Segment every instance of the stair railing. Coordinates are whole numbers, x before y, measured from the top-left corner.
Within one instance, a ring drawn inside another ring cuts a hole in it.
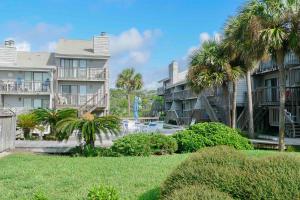
[[[207,95],[201,94],[198,98],[200,97],[202,101],[200,101],[204,103],[204,105],[205,109],[208,114],[211,121],[213,121],[218,122],[219,120],[217,116],[209,102],[206,96]]]
[[[291,113],[286,110],[285,111],[285,123],[287,124],[291,124],[293,133],[293,137],[295,137],[295,124],[294,126],[295,120],[294,122],[293,117]]]

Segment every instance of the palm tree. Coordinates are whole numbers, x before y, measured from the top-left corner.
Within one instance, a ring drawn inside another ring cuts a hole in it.
[[[62,120],[58,122],[57,126],[58,132],[58,139],[61,140],[67,139],[71,136],[73,132],[77,130],[81,133],[81,138],[79,139],[83,138],[85,142],[85,144],[88,144],[94,147],[97,134],[101,142],[102,140],[101,134],[104,133],[107,137],[109,133],[111,134],[118,135],[118,133],[120,129],[120,121],[117,117],[111,116],[96,117],[96,116],[90,113],[85,113],[81,118],[73,117],[69,117]]]
[[[199,92],[207,88],[211,88],[217,86],[221,86],[223,90],[224,96],[224,102],[226,114],[226,125],[232,125],[231,121],[230,104],[229,86],[230,82],[237,80],[240,73],[239,67],[232,67],[226,54],[221,44],[220,44],[215,41],[209,41],[203,43],[201,48],[194,52],[191,57],[189,71],[187,76],[188,84],[194,91]],[[231,105],[234,107],[237,105]]]
[[[250,138],[254,138],[254,131],[253,112],[252,93],[252,89],[251,76],[252,72],[258,65],[259,60],[265,57],[265,47],[259,44],[259,40],[256,39],[259,38],[258,34],[253,27],[259,27],[259,24],[257,24],[257,17],[252,14],[251,10],[245,10],[237,16],[229,18],[225,27],[224,36],[225,34],[224,44],[225,42],[226,47],[233,57],[241,61],[240,65],[246,73],[247,90],[248,104],[248,118],[249,116],[248,125],[248,133]]]
[[[139,73],[135,73],[135,72],[134,68],[129,68],[125,69],[119,74],[117,79],[116,86],[118,88],[124,89],[127,93],[128,109],[128,116],[130,116],[131,105],[130,100],[131,96],[134,91],[139,90],[143,87],[142,75]]]
[[[286,82],[285,80],[284,57],[289,51],[293,50],[297,53],[299,53],[300,39],[299,29],[300,25],[299,19],[300,13],[300,4],[299,0],[253,0],[246,4],[240,13],[251,13],[256,20],[256,26],[248,25],[251,29],[251,33],[256,33],[259,37],[257,44],[268,49],[270,53],[274,56],[279,70],[279,89],[280,97],[279,120],[279,148],[282,152],[285,148],[284,142],[285,128],[285,86]]]
[[[42,108],[40,108],[33,111],[33,114],[35,114],[38,121],[40,123],[44,125],[49,125],[50,127],[50,133],[52,136],[56,136],[57,134],[57,130],[56,126],[59,121],[66,118],[71,117],[76,117],[77,115],[77,111],[76,109],[68,108],[58,110],[54,109]]]
[[[30,137],[30,131],[38,127],[38,121],[36,117],[37,116],[32,113],[25,113],[27,114],[22,114],[18,115],[17,122],[17,126],[23,130],[24,137],[25,139],[29,139]]]

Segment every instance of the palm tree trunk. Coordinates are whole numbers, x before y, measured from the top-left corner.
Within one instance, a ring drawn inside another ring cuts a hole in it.
[[[236,89],[237,83],[238,82],[234,81],[231,83],[233,84],[232,87],[233,91],[232,102],[232,125],[231,123],[232,127],[232,128],[236,128],[236,105],[237,101],[236,103],[237,98],[236,100],[237,95],[237,91]]]
[[[95,142],[92,137],[89,142],[89,144],[91,147],[95,147]]]
[[[128,117],[130,117],[131,105],[130,98],[130,94],[127,95],[128,103]]]
[[[285,132],[285,96],[286,90],[285,85],[286,83],[285,78],[284,59],[284,51],[279,50],[279,51],[276,52],[276,60],[279,70],[279,88],[280,98],[279,117],[279,149],[280,151],[284,151],[285,149],[285,144],[284,140]]]
[[[253,113],[253,109],[252,94],[252,90],[251,75],[251,71],[249,70],[248,69],[246,75],[247,89],[248,105],[248,114],[249,118],[248,125],[248,133],[250,138],[254,138],[254,126]]]
[[[225,121],[226,125],[231,126],[231,116],[230,107],[230,103],[229,88],[227,84],[223,84],[222,87],[223,87],[224,101],[225,114],[226,122]]]

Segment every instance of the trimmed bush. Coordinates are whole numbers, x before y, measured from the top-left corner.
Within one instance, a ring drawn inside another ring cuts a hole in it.
[[[88,191],[87,200],[118,200],[120,199],[119,195],[117,191],[114,187],[109,186],[105,186],[99,185],[101,186],[94,187]]]
[[[232,198],[227,194],[214,189],[211,189],[205,186],[201,185],[195,185],[191,186],[186,186],[180,189],[174,191],[171,195],[164,199],[167,200],[233,200],[233,198]]]
[[[233,147],[221,146],[216,147],[204,148],[199,152],[194,154],[184,162],[167,178],[162,187],[161,192],[163,199],[166,199],[175,192],[186,186],[193,185],[197,186],[206,185],[206,186],[228,194],[235,199],[244,199],[255,200],[260,199],[264,200],[281,199],[300,199],[300,159],[283,153],[282,155],[272,155],[265,157],[258,158],[252,157],[248,157],[242,152],[236,151]]]
[[[194,152],[204,147],[220,145],[226,145],[231,146],[237,149],[246,150],[253,149],[253,147],[250,143],[248,139],[242,136],[238,130],[229,127],[221,123],[211,122],[206,122],[204,123],[199,123],[191,126],[186,130],[180,131],[173,135],[177,142],[178,148],[177,152],[181,153],[186,152]]]
[[[165,135],[159,134],[158,134],[136,133],[138,134],[132,134],[128,135],[116,140],[113,145],[112,147],[112,151],[117,154],[125,156],[148,156],[154,154],[160,154],[158,155],[166,154],[170,154],[174,153],[177,149],[177,145],[176,140],[175,140],[171,137]]]

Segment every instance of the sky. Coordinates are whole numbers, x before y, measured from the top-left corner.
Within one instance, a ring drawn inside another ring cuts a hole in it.
[[[132,67],[143,75],[144,84],[146,89],[154,89],[159,86],[158,81],[168,76],[168,64],[175,60],[179,62],[181,70],[186,70],[188,55],[204,41],[214,37],[219,38],[227,18],[234,15],[245,0],[92,0],[1,0],[0,7],[0,40],[15,39],[17,50],[30,51],[54,51],[59,38],[78,39],[90,39],[95,35],[105,32],[110,36],[111,57],[110,62],[110,86],[114,87],[117,76],[124,68]]]

